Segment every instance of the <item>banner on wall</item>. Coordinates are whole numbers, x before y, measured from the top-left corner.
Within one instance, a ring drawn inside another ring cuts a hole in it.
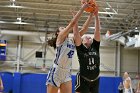
[[[7,41],[5,40],[0,40],[0,61],[5,61],[6,59],[6,51]]]

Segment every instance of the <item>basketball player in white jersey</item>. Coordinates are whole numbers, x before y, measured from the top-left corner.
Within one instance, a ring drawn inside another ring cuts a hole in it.
[[[124,93],[133,93],[132,88],[131,78],[130,78],[128,73],[126,71],[124,74],[124,79],[123,83],[124,89]]]
[[[72,58],[74,53],[75,45],[73,39],[69,39],[68,36],[68,34],[75,24],[79,19],[85,8],[89,7],[89,5],[88,4],[84,4],[81,8],[73,18],[69,24],[66,28],[62,27],[59,28],[56,33],[56,37],[49,41],[48,42],[49,45],[55,48],[56,48],[56,53],[54,61],[54,63],[48,74],[46,85],[47,85],[47,93],[57,93],[58,91],[58,89],[60,89],[60,93],[72,93],[72,89],[71,72]],[[90,15],[84,25],[80,32],[81,36],[83,35],[86,30],[87,32],[88,26],[92,16]],[[74,38],[76,38],[76,33],[78,32],[73,32],[74,34]]]

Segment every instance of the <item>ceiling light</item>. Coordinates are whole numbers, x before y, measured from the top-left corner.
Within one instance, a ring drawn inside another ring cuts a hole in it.
[[[95,27],[87,27],[90,29],[95,29]],[[82,28],[82,26],[77,26],[80,28]]]
[[[90,29],[95,29],[95,27],[87,27]]]
[[[119,13],[111,12],[100,12],[98,13],[105,14],[117,14]]]
[[[0,21],[1,24],[15,24],[19,25],[17,24],[21,25],[19,24],[28,25],[33,25],[33,23],[28,23],[19,21],[17,22],[12,22]]]
[[[105,8],[106,10],[110,10],[110,8]]]
[[[17,20],[19,22],[21,22],[21,17],[18,17]]]
[[[17,0],[10,0],[11,2],[15,2]]]

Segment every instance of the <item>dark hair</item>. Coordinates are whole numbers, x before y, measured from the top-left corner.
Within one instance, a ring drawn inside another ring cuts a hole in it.
[[[56,42],[59,30],[58,28],[55,33],[55,37],[52,37],[52,39],[48,40],[48,45],[54,48],[55,50],[56,46]]]

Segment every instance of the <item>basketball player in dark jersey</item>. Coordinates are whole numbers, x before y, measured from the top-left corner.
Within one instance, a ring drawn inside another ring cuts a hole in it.
[[[76,93],[100,93],[98,92],[99,86],[99,79],[100,67],[99,69],[100,63],[100,56],[99,52],[100,42],[100,22],[98,16],[98,8],[97,8],[95,13],[94,11],[95,19],[95,29],[93,37],[93,39],[89,36],[85,36],[81,39],[80,33],[75,40],[75,42],[77,53],[78,58],[80,67],[79,71],[76,76],[76,80],[75,89]],[[77,30],[78,29],[78,25],[76,24],[73,29],[73,30]]]

